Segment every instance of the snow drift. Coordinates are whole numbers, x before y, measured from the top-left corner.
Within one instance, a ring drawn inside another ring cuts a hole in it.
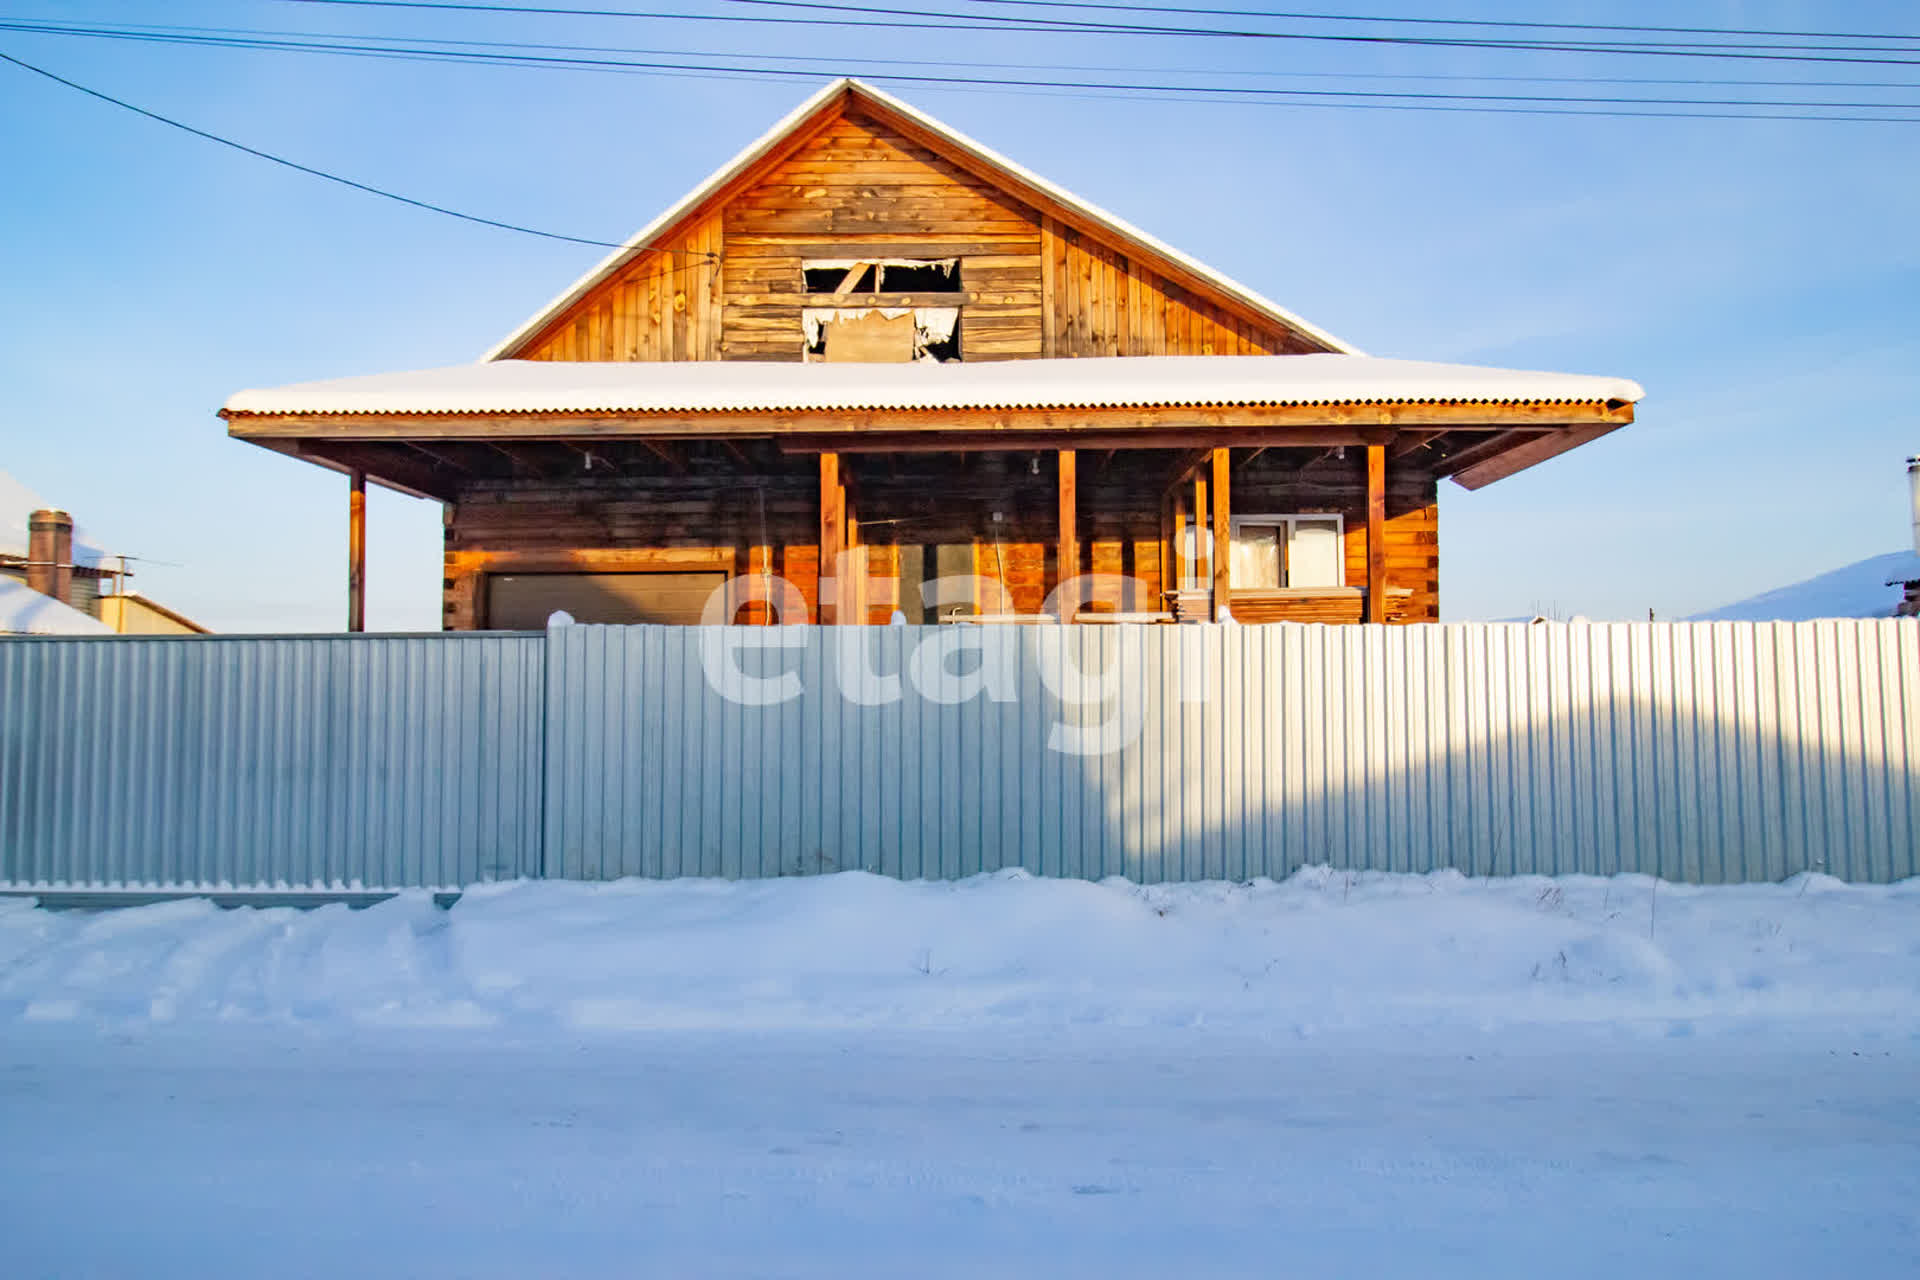
[[[1642,1021],[1666,1031],[1678,1020],[1838,1019],[1879,1030],[1920,1027],[1920,881],[1870,888],[1807,875],[1781,885],[1687,888],[1642,877],[1472,880],[1451,872],[1418,876],[1311,870],[1284,881],[1153,886],[1040,879],[1009,871],[958,882],[901,882],[860,873],[791,880],[504,884],[475,888],[449,911],[414,893],[364,910],[220,909],[198,900],[98,913],[45,911],[24,900],[0,905],[0,1021],[229,1022],[607,1030],[1104,1025],[1124,1027],[1191,1026],[1300,1034],[1326,1028]]]

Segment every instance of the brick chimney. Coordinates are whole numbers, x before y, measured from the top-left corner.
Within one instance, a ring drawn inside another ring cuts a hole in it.
[[[71,603],[73,521],[65,511],[41,509],[30,513],[27,576],[27,586],[64,604]]]

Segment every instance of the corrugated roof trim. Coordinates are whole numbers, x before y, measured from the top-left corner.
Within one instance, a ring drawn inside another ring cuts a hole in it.
[[[223,408],[228,415],[349,414],[725,413],[878,409],[1108,408],[1406,404],[1582,404],[1638,401],[1644,394],[1638,383],[1620,378],[1408,361],[1351,355],[1319,354],[1295,356],[1199,356],[1066,359],[941,364],[603,363],[506,361],[314,382],[236,393]]]
[[[1042,177],[901,100],[862,81],[843,77],[824,86],[588,271],[483,356],[482,361],[496,361],[509,356],[621,266],[649,249],[662,233],[769,152],[780,141],[844,91],[866,97],[910,119],[960,149],[1045,193],[1049,198],[1116,235],[1160,255],[1271,318],[1347,354],[1361,354],[1359,349],[1122,219]]]

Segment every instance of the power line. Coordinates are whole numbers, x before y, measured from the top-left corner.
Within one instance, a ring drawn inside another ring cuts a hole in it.
[[[1080,3],[1069,0],[957,0],[961,2],[1006,7],[1089,10],[1126,13],[1157,12],[1263,17],[1290,20],[1342,21],[1375,24],[1404,23],[1453,26],[1608,31],[1640,35],[1685,32],[1677,28],[1517,22],[1478,22],[1467,19],[1439,19],[1345,18],[1335,15],[1134,6],[1109,3]],[[1846,36],[1804,32],[1819,40],[1860,39],[1904,41],[1904,46],[1890,49],[1882,46],[1785,45],[1611,40],[1574,42],[1578,47],[1627,48],[1714,49],[1830,49],[1876,52],[1920,52],[1920,36]],[[849,3],[845,0],[715,0],[719,3],[781,8],[936,17],[965,17],[946,10],[905,9],[897,6]],[[1242,32],[1207,28],[1185,31],[1122,23],[1113,25],[1120,30],[1138,30],[1159,34],[1219,34],[1395,43],[1455,43],[1450,40],[1412,40],[1364,35]],[[1084,20],[1014,19],[1044,26],[1103,29],[1106,24],[1089,24]],[[1485,40],[1490,47],[1528,47],[1538,41],[1471,38],[1475,44]],[[1793,38],[1797,33],[1723,30],[1718,34],[1776,35]],[[292,0],[296,2],[324,3],[328,0]],[[983,17],[1004,18],[1009,15],[991,14]]]
[[[94,35],[133,38],[150,33],[157,39],[179,34],[183,43],[194,43],[197,36],[238,42],[248,37],[285,41],[350,39],[384,45],[419,43],[481,49],[721,59],[730,58],[823,65],[833,69],[848,66],[902,66],[988,70],[1219,76],[1221,68],[986,61],[801,55],[473,39],[436,36],[392,36],[379,34],[300,31],[139,23],[108,29],[57,20],[0,21],[0,28],[43,34]],[[1276,70],[1265,68],[1240,68],[1235,75],[1273,79],[1635,85],[1678,85],[1704,87],[1770,87],[1781,88],[1916,89],[1920,83],[1847,80],[1777,80],[1688,77],[1630,77]]]
[[[623,9],[595,9],[479,3],[468,0],[283,0],[283,2],[343,7],[405,9],[586,17],[923,30],[1013,31],[1044,34],[1096,34],[1337,43],[1367,46],[1400,46],[1877,65],[1920,65],[1920,58],[1838,56],[1849,52],[1920,54],[1920,47],[1688,44],[1617,41],[1594,42],[1291,32],[1057,20],[1003,15],[967,15],[945,10],[826,3],[822,0],[721,0],[717,2],[849,14],[892,15],[887,17],[840,18],[700,13]]]
[[[1670,34],[1730,35],[1822,39],[1920,40],[1920,36],[1873,33],[1832,33],[1761,29],[1661,26],[1454,18],[1444,18],[1216,8],[1146,4],[1131,5],[1080,0],[963,0],[963,2],[1013,7],[1167,13],[1195,16],[1254,17],[1282,20],[1366,23],[1370,24]]]
[[[200,138],[275,164],[356,190],[420,209],[481,225],[557,241],[610,249],[623,248],[625,244],[554,233],[467,213],[407,196],[300,163],[204,130],[85,86],[0,51],[0,60],[91,97]],[[707,259],[717,260],[717,255],[705,254]]]
[[[873,77],[882,81],[951,88],[1072,90],[1152,96],[1146,100],[1166,100],[1164,95],[1177,94],[1217,102],[1267,102],[1301,105],[1355,105],[1409,109],[1430,104],[1470,104],[1452,108],[1504,112],[1526,108],[1528,114],[1570,114],[1674,117],[1698,114],[1703,118],[1736,118],[1917,123],[1920,117],[1787,114],[1773,109],[1804,112],[1920,110],[1920,102],[1845,102],[1793,99],[1499,94],[1182,85],[1080,80],[1056,80],[888,72]],[[413,58],[464,64],[685,73],[719,73],[748,78],[795,79],[799,73],[786,69],[693,63],[385,47],[374,50],[351,44],[238,38],[165,36],[102,29],[83,33],[66,27],[61,34],[96,34],[157,43],[204,43],[212,46]],[[1721,113],[1617,110],[1619,108],[1766,108],[1766,112]],[[0,29],[18,29],[20,25],[0,22]],[[1595,106],[1602,111],[1565,110]]]

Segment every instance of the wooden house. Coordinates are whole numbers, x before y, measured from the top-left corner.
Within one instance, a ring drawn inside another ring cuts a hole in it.
[[[1479,488],[1630,423],[1641,389],[1628,380],[1376,359],[883,92],[845,79],[824,88],[472,365],[239,392],[222,411],[232,435],[351,475],[350,626],[359,627],[367,480],[445,503],[444,625],[449,629],[535,627],[562,608],[581,621],[815,621],[1057,620],[1434,621],[1439,612],[1438,480]]]

